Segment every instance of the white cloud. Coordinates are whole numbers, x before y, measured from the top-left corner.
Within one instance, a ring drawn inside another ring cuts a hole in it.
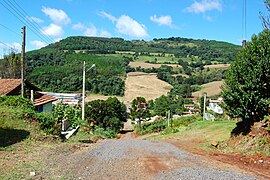
[[[16,52],[20,52],[21,50],[21,44],[16,42],[12,42],[14,43],[0,43],[0,48],[4,48],[5,50],[5,48],[10,49]]]
[[[90,25],[92,26],[87,28],[86,29],[84,33],[85,36],[97,36],[97,29],[94,25]]]
[[[111,20],[113,22],[117,21],[117,18],[113,16],[112,15],[107,13],[103,11],[101,11],[100,14],[101,16]]]
[[[52,23],[53,24],[51,24],[48,26],[42,28],[41,32],[45,35],[51,36],[57,38],[61,37],[64,33],[64,32],[61,26],[57,25]]]
[[[160,26],[164,25],[165,26],[173,27],[172,20],[171,16],[162,16],[158,17],[155,15],[153,16],[152,17],[151,15],[150,20],[156,23]]]
[[[49,16],[51,20],[52,20],[54,24],[61,25],[65,25],[70,23],[71,21],[71,20],[68,16],[63,10],[59,9],[48,8],[43,6],[42,8],[42,12],[43,12],[48,16]]]
[[[86,29],[85,25],[79,22],[79,23],[73,25],[72,28],[72,29],[80,31],[81,30],[82,30]]]
[[[36,17],[30,16],[32,17],[28,16],[26,17],[27,19],[28,20],[31,22],[34,22],[39,24],[45,22],[43,20]]]
[[[222,11],[222,7],[221,0],[202,0],[201,2],[195,1],[191,6],[187,7],[184,11],[186,12],[199,14],[200,13],[205,13],[207,11],[215,10]]]
[[[36,40],[32,41],[29,41],[31,42],[29,43],[37,48],[41,48],[47,46],[48,44],[44,42]]]
[[[111,20],[115,25],[116,28],[118,32],[126,35],[132,37],[139,38],[143,38],[148,37],[148,33],[147,33],[145,25],[138,23],[137,21],[126,15],[122,15],[118,18],[114,17],[114,16],[109,14],[105,12],[101,12],[100,15],[106,18]]]
[[[79,23],[73,25],[72,27],[74,30],[83,31],[84,31],[84,35],[87,36],[97,36],[106,37],[111,36],[110,32],[106,31],[107,30],[98,29],[92,24],[89,25],[91,26],[88,26],[84,24],[79,22]]]
[[[111,35],[111,33],[105,30],[100,30],[100,36],[103,37],[110,37]]]

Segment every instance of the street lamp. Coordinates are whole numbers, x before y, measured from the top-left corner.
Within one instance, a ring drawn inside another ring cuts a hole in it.
[[[83,69],[83,83],[82,98],[82,120],[84,120],[85,110],[85,73],[94,67],[95,67],[95,64],[92,65],[89,69],[85,70],[85,62],[84,60]]]

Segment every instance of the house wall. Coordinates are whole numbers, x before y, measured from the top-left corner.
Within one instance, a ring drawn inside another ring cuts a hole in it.
[[[39,112],[46,112],[52,114],[52,102],[49,102],[49,103],[41,105],[36,107],[36,110]]]
[[[52,102],[50,102],[48,103],[43,105],[43,112],[46,112],[51,114],[52,112]]]

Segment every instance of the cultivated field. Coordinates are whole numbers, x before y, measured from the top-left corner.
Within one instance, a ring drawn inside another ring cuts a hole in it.
[[[165,95],[169,92],[172,87],[171,85],[157,78],[155,73],[132,72],[131,72],[127,74],[127,78],[125,82],[125,93],[124,97],[117,97],[120,101],[125,103],[127,105],[131,103],[134,98],[138,97],[143,97],[147,99],[145,100],[155,99],[161,96],[161,95]],[[91,94],[87,96],[86,101],[87,102],[99,99],[104,100],[111,96],[108,96],[107,96]]]
[[[204,66],[204,68],[215,69],[225,69],[230,67],[230,64],[216,64],[212,65],[208,65]]]
[[[145,68],[153,68],[151,67],[155,68],[159,68],[162,66],[160,65],[165,65],[170,66],[174,68],[182,68],[182,67],[181,65],[173,64],[154,64],[142,62],[130,62],[129,65],[130,66],[134,68],[138,67]]]
[[[146,100],[155,99],[161,96],[162,95],[166,95],[168,91],[169,92],[172,87],[171,85],[157,78],[155,73],[150,73],[134,72],[130,72],[132,73],[128,73],[126,81],[125,101],[126,103],[130,103],[133,99],[139,96],[146,98]]]
[[[207,94],[207,96],[211,96],[218,95],[221,91],[221,86],[223,85],[223,81],[216,81],[212,82],[205,84],[202,85],[202,90],[194,92],[193,94],[192,92],[192,96],[196,97],[200,97],[204,95],[203,94],[205,91]]]

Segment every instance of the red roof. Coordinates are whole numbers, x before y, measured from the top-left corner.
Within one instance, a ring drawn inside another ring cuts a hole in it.
[[[21,85],[21,80],[19,79],[0,79],[0,95],[6,95],[10,93],[12,91],[17,88]]]
[[[51,102],[58,100],[58,99],[48,95],[43,95],[37,99],[34,100],[34,106],[37,106],[45,104]]]
[[[20,94],[21,86],[21,79],[1,79],[0,77],[0,95],[18,95]],[[31,89],[40,91],[41,89],[30,83],[29,81],[25,80],[26,89],[27,87]]]

